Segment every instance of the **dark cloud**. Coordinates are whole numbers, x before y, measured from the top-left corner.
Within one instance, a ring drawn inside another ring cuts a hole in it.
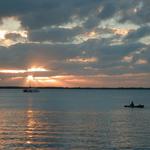
[[[8,67],[27,68],[32,65],[35,64],[39,65],[41,64],[46,67],[50,69],[54,70],[60,73],[60,74],[63,72],[67,72],[71,74],[87,74],[87,70],[84,70],[84,67],[88,67],[90,66],[96,68],[100,70],[104,73],[118,73],[118,74],[122,72],[126,73],[130,70],[118,70],[117,67],[123,65],[121,66],[126,66],[127,64],[121,61],[124,56],[127,56],[141,49],[146,46],[143,44],[139,43],[135,43],[127,45],[114,45],[114,46],[102,44],[104,42],[99,40],[96,43],[93,39],[93,41],[89,41],[81,44],[76,45],[74,44],[67,45],[59,44],[55,45],[43,44],[19,44],[9,47],[10,48],[1,47],[0,50],[1,55],[0,56],[0,61],[1,67],[5,67],[8,68]],[[68,59],[77,58],[75,57],[88,58],[92,58],[90,57],[98,58],[98,61],[90,63],[82,63],[84,64],[77,63],[67,62]],[[139,55],[136,60],[141,58],[142,59],[147,59],[149,62],[150,60],[148,53],[146,50],[144,54],[144,52]],[[93,72],[88,71],[88,74],[93,74]],[[149,72],[149,70],[145,70],[145,72]]]
[[[37,41],[41,42],[44,41],[59,42],[65,42],[69,41],[68,42],[73,40],[72,38],[77,35],[83,32],[80,28],[69,29],[59,28],[49,28],[51,29],[38,30],[34,30],[29,33],[29,40],[33,41]]]
[[[11,1],[5,0],[7,1],[1,1],[0,4],[0,11],[1,17],[15,16],[19,18],[24,26],[32,29],[39,28],[44,27],[42,26],[57,25],[68,22],[71,18],[72,16],[76,15],[82,18],[89,14],[91,11],[95,9],[94,7],[99,3],[101,2],[97,0],[92,1],[88,0],[83,0],[82,2],[79,0],[74,1],[66,0],[61,1],[59,0],[37,0],[39,1],[31,0],[21,0],[23,1],[16,0],[9,2]]]
[[[114,1],[110,0],[111,1],[105,1],[103,7],[102,11],[98,14],[98,18],[99,17],[102,19],[107,19],[111,17],[116,13],[117,7],[116,3]]]
[[[139,19],[139,21],[141,24],[148,23],[150,22],[150,16],[149,18],[150,14],[150,10],[149,12],[150,6],[150,1],[149,0],[145,0],[143,1],[141,0],[142,5],[143,3],[143,5],[139,11],[137,9],[137,16]]]
[[[142,27],[136,30],[129,33],[126,37],[127,40],[137,40],[141,38],[146,36],[150,36],[150,26],[142,26]]]
[[[25,38],[20,35],[22,34],[16,33],[9,33],[5,35],[5,38],[8,39],[15,41],[20,40],[18,39],[23,39]]]
[[[90,19],[87,21],[90,22],[89,20],[95,20],[97,21],[96,22],[100,21],[104,19],[108,19],[118,13],[121,15],[121,20],[128,21],[128,20],[133,21],[139,20],[140,23],[149,21],[149,0],[138,0],[140,1],[134,0],[126,1],[122,0],[118,1],[114,0],[92,0],[94,1],[88,0],[78,0],[74,1],[68,0],[37,0],[39,1],[31,0],[15,0],[11,1],[7,0],[2,0],[0,3],[0,11],[1,17],[15,16],[18,17],[21,21],[23,26],[27,27],[31,29],[40,28],[44,26],[57,25],[69,22],[72,18],[73,16],[77,16],[78,18],[83,19],[86,17]],[[137,11],[139,12],[132,14],[132,10],[137,7]],[[98,12],[98,10],[101,6],[102,10],[102,11]],[[96,19],[91,18],[96,17]]]
[[[1,52],[0,58],[0,62],[1,66],[10,67],[16,66],[17,67],[27,67],[35,63],[39,65],[40,64],[50,65],[52,63],[50,62],[60,61],[60,62],[68,58],[73,57],[80,54],[80,51],[76,51],[74,46],[55,45],[43,44],[45,45],[39,44],[17,44],[7,48],[5,47],[0,47],[0,54]]]

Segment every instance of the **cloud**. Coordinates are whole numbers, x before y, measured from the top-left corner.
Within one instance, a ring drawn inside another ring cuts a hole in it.
[[[36,73],[37,76],[51,77],[59,76],[67,76],[64,80],[70,85],[77,85],[76,82],[80,81],[85,85],[102,85],[98,75],[104,75],[101,79],[105,77],[105,83],[107,78],[112,82],[114,78],[116,86],[125,76],[126,83],[130,83],[129,81],[137,74],[143,76],[141,81],[138,76],[137,79],[147,85],[144,79],[144,73],[148,75],[150,71],[149,66],[150,59],[149,42],[146,38],[148,37],[150,32],[149,23],[150,10],[149,12],[150,0],[118,0],[120,1],[112,0],[37,0],[39,1],[31,0],[12,0],[14,1],[6,0],[2,0],[0,3],[0,18],[2,26],[5,26],[7,21],[3,21],[11,17],[12,25],[16,25],[18,27],[10,30],[4,31],[4,27],[0,33],[1,38],[0,41],[0,68],[18,69],[23,70],[29,68],[34,65],[39,67],[40,65],[52,71],[40,74]],[[90,78],[93,82],[87,82]],[[15,77],[20,79],[20,75]],[[133,74],[133,76],[128,76],[129,74]],[[98,79],[99,83],[96,82]]]
[[[142,38],[146,36],[150,36],[150,26],[142,26],[142,27],[137,29],[137,30],[130,32],[126,37],[127,40],[133,40],[131,41],[136,40],[140,40],[138,39]]]
[[[74,36],[78,35],[79,33],[84,32],[79,28],[70,29],[58,28],[49,28],[51,29],[38,30],[34,30],[30,32],[29,33],[29,40],[34,41],[41,42],[45,41],[56,42],[67,42],[72,41]]]
[[[91,58],[81,57],[78,56],[74,58],[67,59],[67,62],[71,63],[75,63],[86,64],[91,63],[95,63],[99,60],[95,57],[89,57]]]
[[[88,21],[95,16],[94,22],[96,22],[100,21],[104,19],[108,19],[119,13],[122,20],[126,21],[128,20],[136,22],[136,20],[141,20],[138,22],[142,23],[142,21],[147,22],[148,22],[149,18],[149,1],[147,0],[142,1],[142,0],[138,1],[134,0],[127,1],[121,0],[119,2],[115,0],[93,0],[95,1],[87,0],[78,0],[74,1],[70,0],[61,0],[63,1],[55,0],[39,0],[36,2],[33,0],[28,1],[24,0],[20,1],[19,0],[15,0],[10,2],[9,0],[5,0],[0,2],[0,11],[1,17],[5,17],[14,16],[18,17],[21,21],[23,26],[32,29],[36,29],[40,28],[44,26],[58,25],[69,22],[74,16],[76,16],[83,19],[87,17]],[[135,13],[135,9],[139,10]]]
[[[128,62],[128,63],[132,61],[133,60],[133,56],[132,55],[130,56],[124,56],[122,60],[122,62]]]
[[[148,61],[144,59],[140,59],[138,60],[137,60],[135,64],[140,65],[148,64]]]
[[[6,36],[5,37],[6,39],[17,40],[21,38],[22,38],[21,34],[17,33],[8,33],[4,35]]]

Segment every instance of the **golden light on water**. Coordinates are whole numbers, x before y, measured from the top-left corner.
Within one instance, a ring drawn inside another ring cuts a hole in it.
[[[28,144],[32,144],[33,131],[35,130],[36,124],[37,123],[33,118],[33,111],[32,110],[28,110],[27,113],[27,120],[28,118],[27,123],[27,129],[26,134],[27,132],[28,140],[25,142]]]

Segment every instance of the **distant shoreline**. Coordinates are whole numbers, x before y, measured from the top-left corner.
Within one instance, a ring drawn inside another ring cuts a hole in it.
[[[91,89],[89,90],[98,89],[109,89],[107,90],[111,89],[109,90],[118,89],[138,89],[143,90],[141,89],[146,89],[150,90],[150,87],[34,87],[32,88],[46,89]],[[13,86],[1,86],[0,89],[20,89],[29,88],[27,87]]]

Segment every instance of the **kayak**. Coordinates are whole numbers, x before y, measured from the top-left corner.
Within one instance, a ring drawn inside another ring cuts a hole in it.
[[[138,104],[140,105],[133,105],[135,106],[129,105],[124,105],[124,107],[135,108],[144,108],[144,105]]]

